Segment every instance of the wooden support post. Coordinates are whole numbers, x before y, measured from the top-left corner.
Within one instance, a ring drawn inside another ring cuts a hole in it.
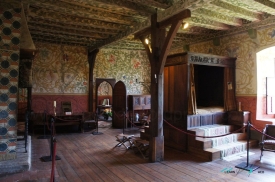
[[[96,56],[99,51],[99,49],[96,49],[88,53],[89,70],[89,85],[88,94],[89,92],[88,99],[89,97],[88,104],[88,111],[93,112],[95,110],[94,103],[94,98],[93,94],[94,96],[93,89],[93,71],[95,63]]]
[[[163,89],[164,91],[163,84],[164,80],[163,73],[165,62],[174,38],[178,30],[182,23],[182,20],[191,16],[190,10],[184,10],[173,17],[169,19],[162,22],[157,22],[157,13],[151,16],[151,51],[149,48],[144,42],[145,35],[140,36],[149,58],[151,66],[151,112],[150,133],[149,158],[151,162],[158,162],[164,160],[164,147],[163,124]],[[168,33],[166,37],[166,28],[171,25]]]

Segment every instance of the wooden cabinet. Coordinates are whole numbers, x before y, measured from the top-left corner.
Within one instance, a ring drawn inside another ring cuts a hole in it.
[[[129,102],[128,106],[129,110],[140,110],[151,109],[151,95],[129,95]]]
[[[128,95],[128,105],[129,115],[132,121],[135,121],[135,119],[133,119],[136,113],[138,113],[148,111],[151,109],[151,95]]]
[[[248,111],[229,111],[228,124],[238,126],[240,127],[235,127],[235,129],[237,129],[247,124],[248,121],[250,121],[250,112]]]

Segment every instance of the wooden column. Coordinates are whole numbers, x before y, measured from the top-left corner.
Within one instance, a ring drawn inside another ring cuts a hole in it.
[[[160,48],[165,38],[165,29],[158,28],[157,21],[157,14],[153,14],[151,18],[151,42],[152,52],[150,56],[151,58],[150,62],[151,64],[151,111],[150,134],[150,141],[149,158],[151,162],[163,161],[164,155],[164,146],[163,125],[163,82],[162,73],[159,73],[159,66],[160,56],[159,51],[160,53]]]
[[[94,96],[93,89],[94,91],[93,86],[93,71],[95,63],[96,56],[99,51],[99,49],[96,49],[90,52],[88,52],[89,71],[89,85],[88,94],[89,92],[88,97],[88,111],[92,112],[95,111],[94,104],[94,99],[93,94]]]
[[[163,81],[163,73],[165,62],[174,38],[178,30],[182,23],[182,20],[191,16],[190,10],[184,10],[174,16],[165,20],[161,22],[157,22],[157,14],[151,15],[151,31],[150,29],[151,37],[151,44],[152,52],[150,50],[143,40],[142,41],[146,47],[146,51],[148,55],[150,61],[151,67],[151,111],[150,134],[150,141],[149,158],[151,162],[158,162],[164,160],[164,147],[163,124]],[[165,31],[168,26],[171,26],[166,37],[166,31]],[[142,39],[145,37],[141,35]]]

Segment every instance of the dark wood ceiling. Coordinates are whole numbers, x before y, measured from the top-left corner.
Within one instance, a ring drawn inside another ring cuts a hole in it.
[[[29,30],[34,41],[56,43],[69,45],[86,46],[91,50],[98,48],[127,49],[143,49],[142,43],[134,35],[150,26],[150,18],[152,14],[157,13],[159,22],[171,17],[184,9],[191,9],[191,17],[183,20],[183,23],[188,22],[190,27],[186,29],[180,28],[172,44],[172,49],[198,42],[250,30],[256,27],[274,24],[275,6],[275,0],[21,0],[26,16]],[[20,0],[1,0],[0,6],[7,6],[13,2],[20,2]]]

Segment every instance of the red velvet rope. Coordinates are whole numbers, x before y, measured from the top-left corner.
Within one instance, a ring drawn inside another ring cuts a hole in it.
[[[213,138],[225,136],[235,133],[238,133],[236,132],[240,131],[246,127],[244,126],[241,128],[237,130],[236,131],[221,135],[215,136],[200,136],[189,133],[186,131],[180,129],[172,125],[164,119],[165,124],[166,123],[173,128],[188,135],[195,136],[193,137],[208,138]]]
[[[130,121],[131,124],[138,128],[141,128],[145,126],[138,126],[133,123],[128,117],[125,118],[129,121]]]
[[[56,120],[68,122],[72,121],[73,122],[77,122],[83,120],[81,119],[69,120],[63,119],[59,117],[54,116],[55,121]]]
[[[275,140],[275,138],[262,132],[258,129],[256,128],[251,124],[251,127],[260,133],[266,136]]]
[[[118,114],[115,114],[117,113],[113,111],[114,115],[118,117],[119,118],[120,118],[124,117],[124,113],[122,114],[120,115],[122,116],[118,116]]]
[[[164,122],[173,128],[179,131],[188,135],[194,136],[195,137],[206,138],[210,138],[221,137],[236,133],[244,129],[247,126],[244,126],[241,128],[232,132],[226,134],[215,136],[201,136],[192,134],[187,131],[185,131],[174,126],[164,119]],[[255,129],[257,131],[268,137],[269,137],[275,140],[275,138],[262,132],[256,128],[252,125],[250,126]],[[140,128],[138,127],[141,127],[136,125],[126,116],[125,116],[127,120],[128,121],[136,127]],[[118,116],[117,114],[113,111],[116,116]],[[118,117],[123,117],[124,113],[122,116],[120,116]]]
[[[113,111],[115,115],[119,118],[121,118],[125,116],[126,120],[128,121],[133,125],[138,128],[141,128],[141,126],[138,126],[133,123],[125,114],[123,114],[120,116],[117,115],[116,112]]]

